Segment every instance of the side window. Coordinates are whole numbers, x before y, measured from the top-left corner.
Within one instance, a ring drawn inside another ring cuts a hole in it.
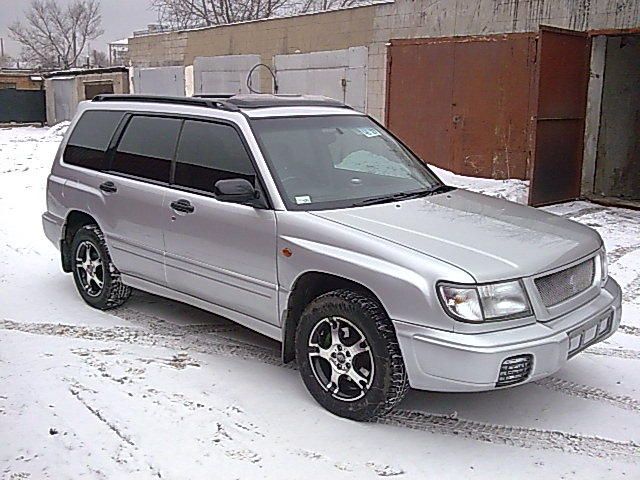
[[[113,171],[158,181],[169,182],[172,160],[174,155],[182,121],[177,119],[140,116],[134,116],[129,122],[116,150],[111,169]]]
[[[105,152],[114,133],[125,112],[111,111],[97,111],[91,110],[84,113],[77,123],[70,137],[63,155],[64,161],[69,164],[97,170],[102,168]]]
[[[244,178],[256,185],[256,173],[246,150],[237,131],[232,127],[213,123],[187,120],[184,126],[178,147],[174,184],[213,193],[214,183],[221,179]]]

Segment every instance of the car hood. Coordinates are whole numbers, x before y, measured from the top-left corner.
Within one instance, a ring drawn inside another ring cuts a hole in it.
[[[398,202],[336,210],[309,212],[314,215],[384,239],[457,266],[465,270],[479,282],[497,281],[533,275],[564,265],[590,254],[601,247],[602,241],[598,234],[590,228],[559,216],[504,200],[462,190],[454,190],[448,193]]]

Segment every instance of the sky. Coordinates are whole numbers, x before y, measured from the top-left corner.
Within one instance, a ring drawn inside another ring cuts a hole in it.
[[[150,0],[99,0],[101,4],[102,20],[102,27],[105,33],[91,43],[91,48],[107,52],[107,43],[112,41],[131,36],[133,31],[144,28],[158,19],[155,12],[149,9]],[[0,0],[0,37],[4,39],[5,53],[16,57],[20,51],[20,46],[9,39],[8,26],[17,19],[22,19],[24,10],[29,6],[29,0]],[[72,0],[56,0],[65,4]]]

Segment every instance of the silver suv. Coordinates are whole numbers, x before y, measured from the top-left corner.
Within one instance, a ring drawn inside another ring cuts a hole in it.
[[[612,335],[621,321],[621,290],[609,276],[602,239],[592,229],[539,210],[447,186],[401,142],[372,119],[336,101],[320,97],[254,95],[225,98],[182,98],[103,95],[82,104],[58,151],[47,184],[47,211],[42,217],[46,236],[60,249],[63,271],[72,273],[81,296],[91,306],[104,310],[123,304],[133,287],[215,312],[281,342],[284,362],[296,360],[306,387],[319,403],[336,415],[364,421],[391,410],[410,388],[438,391],[483,391],[521,384],[552,374],[583,349]]]

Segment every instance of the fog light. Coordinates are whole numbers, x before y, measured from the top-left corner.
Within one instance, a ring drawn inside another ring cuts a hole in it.
[[[528,378],[531,373],[533,362],[533,355],[529,354],[521,355],[510,357],[503,361],[500,370],[498,380],[496,383],[496,387],[507,386],[522,382]]]

